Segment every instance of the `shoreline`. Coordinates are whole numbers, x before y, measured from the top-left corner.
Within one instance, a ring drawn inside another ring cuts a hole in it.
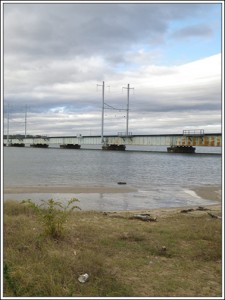
[[[199,186],[193,187],[193,186],[188,189],[192,190],[198,197],[208,200],[212,200],[215,201],[222,202],[222,186],[220,185],[213,185],[211,186]]]
[[[161,218],[174,217],[177,215],[182,215],[181,211],[187,209],[192,209],[194,210],[183,214],[185,215],[200,216],[208,213],[209,212],[221,217],[222,213],[222,205],[220,204],[207,204],[209,205],[200,206],[204,208],[204,210],[200,210],[197,208],[201,207],[197,205],[193,206],[172,207],[156,208],[144,210],[139,210],[119,211],[109,211],[103,212],[112,217],[120,217],[122,218],[137,214],[148,214],[152,217],[157,218],[155,219]]]
[[[23,194],[27,193],[31,194],[36,193],[34,194],[45,193],[51,193],[72,194],[70,193],[81,194],[97,193],[101,194],[104,193],[108,194],[121,193],[127,193],[138,192],[138,189],[126,185],[119,185],[117,186],[81,186],[83,185],[75,186],[17,186],[9,186],[4,187],[4,194]],[[193,194],[198,197],[203,199],[217,201],[221,201],[222,197],[222,189],[221,185],[213,185],[211,186],[194,186],[186,187],[188,193],[192,195]]]
[[[102,211],[105,211],[109,213],[114,213],[124,214],[133,212],[134,213],[149,213],[150,211],[161,215],[178,213],[182,209],[192,208],[196,209],[200,206],[212,209],[213,208],[221,212],[222,208],[222,189],[221,185],[203,186],[192,186],[184,188],[184,193],[188,194],[198,201],[190,202],[190,204],[181,202],[179,206],[174,203],[175,205],[171,203],[167,206],[163,205],[150,208],[146,207],[135,208],[136,205],[131,203],[129,209],[125,209],[119,204],[124,202],[124,197],[129,197],[130,194],[132,198],[133,193],[138,193],[138,189],[132,187],[121,185],[116,186],[47,186],[23,186],[25,187],[13,186],[4,188],[4,197],[6,200],[13,200],[13,194],[20,195],[28,193],[37,197],[38,194],[46,194],[50,193],[55,194],[59,193],[64,195],[71,194],[80,194],[84,207],[81,209],[95,211],[99,211],[99,202],[95,199],[99,193],[101,199],[103,199]],[[115,193],[117,204],[117,209],[110,206],[104,205],[104,201],[107,201],[112,198]],[[86,193],[92,195],[94,200],[91,204],[84,199]],[[101,198],[103,194],[107,198]],[[93,203],[97,203],[96,209]],[[151,197],[150,193],[147,197]],[[9,197],[11,193],[12,197]],[[88,208],[90,204],[90,210]]]
[[[33,193],[60,193],[64,194],[69,193],[74,193],[78,194],[83,193],[115,193],[124,193],[137,192],[138,190],[134,188],[127,186],[121,185],[119,185],[114,187],[112,186],[27,186],[21,187],[17,186],[5,187],[4,190],[4,194],[13,194],[18,193],[16,194]]]

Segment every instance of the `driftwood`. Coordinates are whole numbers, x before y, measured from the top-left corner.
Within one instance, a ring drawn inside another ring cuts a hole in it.
[[[208,216],[209,214],[212,218],[221,219],[221,217],[219,216],[217,216],[213,214],[208,212]]]
[[[117,184],[124,185],[127,183],[125,182],[117,182]]]
[[[182,213],[187,213],[195,210],[193,209],[186,209],[179,211]]]
[[[210,209],[200,206],[197,208],[195,209],[201,211],[206,211],[210,210]]]
[[[180,212],[183,213],[187,213],[193,211],[204,211],[211,210],[206,208],[205,208],[201,206],[197,207],[199,208],[193,209],[193,208],[181,210]]]
[[[105,212],[103,212],[103,215],[112,217],[113,218],[132,219],[138,219],[144,221],[153,222],[157,221],[157,218],[155,217],[150,216],[150,214],[140,214],[129,216],[129,217],[125,215],[117,214],[112,214]]]
[[[211,210],[200,206],[198,208],[194,209],[190,208],[192,209],[186,209],[179,211],[182,213],[187,213],[193,211],[206,211]],[[208,211],[208,215],[215,219],[222,219],[222,217],[220,216],[215,215],[209,212]]]
[[[138,219],[144,221],[150,222],[154,222],[158,219],[155,217],[151,217],[150,214],[136,214],[138,215],[134,215],[128,218],[133,219]]]

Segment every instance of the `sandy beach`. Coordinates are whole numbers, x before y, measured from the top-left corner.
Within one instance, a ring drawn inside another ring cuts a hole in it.
[[[124,185],[119,185],[114,187],[110,186],[27,186],[21,187],[17,186],[5,187],[4,190],[4,194],[8,194],[10,199],[10,194],[23,194],[27,193],[32,194],[46,193],[75,194],[91,194],[95,193],[99,194],[104,193],[111,194],[124,193],[128,193],[137,192],[137,189]],[[206,208],[217,215],[221,215],[222,209],[222,190],[221,185],[214,185],[210,186],[189,187],[191,193],[195,194],[199,197],[208,200],[212,200],[218,202],[218,204],[207,204],[202,207]],[[162,217],[175,216],[176,214],[180,214],[181,210],[191,208],[188,206],[183,206],[181,207],[169,207],[148,209],[130,210],[123,211],[119,210],[115,211],[108,211],[106,212],[112,216],[119,217],[123,217],[128,214],[145,213],[150,213],[157,217]],[[190,206],[194,211],[188,212],[194,215],[197,215],[207,213],[204,211],[198,210],[199,206]]]
[[[217,185],[219,186],[213,186],[197,187],[193,187],[191,188],[199,197],[210,200],[221,201],[222,197],[222,190],[221,186]]]
[[[11,187],[5,187],[4,189],[4,193],[7,194],[11,194],[38,193],[73,193],[77,194],[84,193],[126,193],[138,191],[136,189],[129,187],[125,185],[119,185],[115,187],[103,186],[51,186],[29,186],[19,187],[15,186]]]
[[[117,186],[26,186],[20,187],[22,186],[16,186],[4,187],[4,194],[14,194],[35,193],[73,193],[77,194],[84,193],[122,193],[137,192],[137,189],[124,185],[119,185]],[[222,196],[222,190],[221,185],[216,185],[218,186],[212,185],[214,186],[208,186],[190,187],[189,189],[193,191],[198,196],[205,199],[217,201],[220,201]]]

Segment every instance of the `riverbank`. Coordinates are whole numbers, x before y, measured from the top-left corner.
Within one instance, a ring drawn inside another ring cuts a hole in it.
[[[7,194],[11,194],[18,193],[16,194],[33,193],[61,193],[59,194],[72,193],[76,194],[85,193],[126,193],[133,192],[137,191],[137,189],[130,187],[125,186],[127,185],[119,185],[114,187],[110,186],[22,186],[24,187],[19,186],[15,186],[5,187],[4,189],[4,193]]]
[[[221,185],[218,185],[216,186],[192,187],[192,189],[199,197],[210,200],[221,201],[222,197],[222,190]]]
[[[39,204],[41,200],[53,199],[65,203],[70,199],[75,197],[79,199],[81,209],[86,211],[90,210],[99,211],[122,211],[145,210],[161,208],[166,208],[192,206],[201,206],[221,203],[222,193],[221,185],[203,186],[178,187],[176,186],[149,186],[149,189],[143,190],[135,189],[134,187],[127,184],[113,184],[110,186],[84,186],[80,185],[74,186],[12,186],[4,188],[4,200],[14,200],[21,201],[25,199],[31,199]]]
[[[37,193],[61,193],[59,194],[68,193],[72,193],[76,194],[85,193],[124,193],[137,192],[138,189],[126,185],[126,182],[119,182],[117,186],[59,186],[49,186],[45,185],[39,186],[8,186],[4,187],[4,194],[14,194]],[[221,185],[212,185],[210,186],[192,186],[187,188],[192,191],[202,198],[210,200],[221,201],[222,191]]]
[[[5,268],[4,277],[4,297],[11,297],[128,297],[222,297],[222,231],[221,208],[220,204],[201,207],[190,207],[185,212],[183,208],[166,208],[143,211],[129,211],[117,212],[75,211],[68,217],[63,238],[55,240],[47,236],[43,236],[42,227],[34,213],[16,201],[4,201],[4,240],[3,247]],[[152,218],[152,221],[147,222],[134,217],[138,214],[144,213]],[[88,281],[83,284],[78,281],[79,276],[85,273],[89,275]]]

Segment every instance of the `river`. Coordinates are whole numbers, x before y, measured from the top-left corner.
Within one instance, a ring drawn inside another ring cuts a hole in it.
[[[75,150],[48,148],[49,149],[4,147],[3,160],[3,184],[5,189],[10,188],[38,187],[40,192],[32,193],[28,192],[18,193],[4,193],[4,200],[10,199],[21,200],[30,198],[38,202],[42,199],[48,199],[52,198],[65,202],[74,197],[80,200],[79,206],[85,210],[94,210],[109,211],[147,209],[166,207],[178,207],[192,205],[218,204],[214,199],[205,199],[198,196],[192,189],[196,187],[221,186],[222,176],[222,154],[174,154],[163,152],[139,151],[107,151],[84,149]],[[41,192],[45,187],[83,187],[84,191],[76,193],[64,192]],[[115,189],[117,193],[101,191],[101,187]],[[124,192],[117,182],[123,182],[128,190]],[[99,192],[90,193],[90,188],[99,188]],[[85,194],[85,188],[89,188],[89,192]]]

